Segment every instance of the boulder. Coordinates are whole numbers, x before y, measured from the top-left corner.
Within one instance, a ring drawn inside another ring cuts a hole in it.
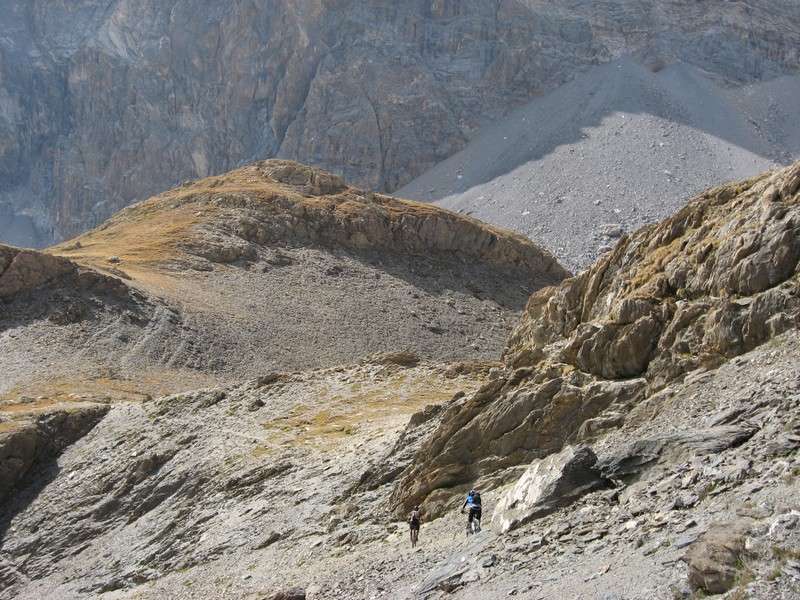
[[[714,525],[693,544],[689,548],[684,558],[688,566],[689,583],[694,590],[715,594],[726,592],[734,586],[745,549],[746,538],[751,526],[749,519]]]
[[[570,504],[585,494],[608,486],[609,482],[601,476],[600,472],[595,466],[597,459],[594,453],[589,447],[568,447],[558,453],[532,463],[513,487],[503,495],[494,512],[493,521],[499,523],[501,530],[506,532],[536,518],[541,517]]]

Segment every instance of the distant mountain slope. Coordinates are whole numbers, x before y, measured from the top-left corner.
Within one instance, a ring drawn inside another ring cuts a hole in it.
[[[277,369],[294,369],[342,364],[382,351],[405,351],[440,360],[496,359],[531,291],[560,281],[568,274],[552,257],[525,238],[427,204],[402,201],[348,187],[339,177],[287,161],[268,161],[183,186],[122,211],[99,228],[49,251],[52,255],[0,247],[0,257],[10,257],[0,270],[0,393],[48,396],[76,386],[93,393],[97,376],[118,380],[136,379],[139,391],[155,394],[221,380],[266,374]],[[86,278],[98,278],[115,289],[111,299],[84,284]]]
[[[597,67],[552,93],[537,99],[499,122],[484,128],[466,148],[398,191],[399,196],[427,200],[521,232],[543,244],[571,269],[585,268],[620,230],[630,231],[670,215],[692,195],[712,185],[756,174],[800,155],[800,77],[785,77],[741,87],[731,87],[694,67],[679,63],[654,72],[630,60]]]
[[[738,82],[772,78],[800,70],[800,7],[795,0],[669,0],[559,0],[447,1],[265,0],[214,2],[203,0],[163,0],[155,3],[124,0],[0,0],[0,241],[44,245],[81,233],[125,206],[187,179],[221,173],[251,161],[278,156],[321,166],[369,189],[394,190],[463,147],[482,123],[568,81],[586,68],[628,55],[650,62],[682,60]]]

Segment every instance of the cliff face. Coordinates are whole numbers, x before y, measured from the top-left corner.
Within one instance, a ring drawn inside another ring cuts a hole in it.
[[[300,0],[256,0],[211,4],[199,0],[80,2],[0,1],[0,238],[18,244],[43,244],[78,233],[130,203],[184,179],[221,172],[251,159],[278,156],[294,158],[330,169],[367,188],[394,189],[461,148],[480,122],[569,79],[575,71],[629,52],[652,66],[675,59],[697,64],[733,80],[750,80],[796,70],[800,61],[800,9],[792,2],[758,0],[747,5],[725,2],[545,2],[530,0],[498,0],[493,2]]]
[[[703,193],[671,218],[623,238],[614,249],[582,274],[534,294],[505,351],[505,370],[471,397],[448,409],[437,432],[429,437],[395,492],[395,500],[404,509],[425,499],[437,510],[453,489],[484,477],[487,484],[503,479],[496,471],[560,451],[564,445],[592,441],[624,424],[634,408],[652,399],[661,390],[697,369],[713,370],[733,358],[751,350],[800,324],[798,293],[800,245],[800,162],[790,167]]]

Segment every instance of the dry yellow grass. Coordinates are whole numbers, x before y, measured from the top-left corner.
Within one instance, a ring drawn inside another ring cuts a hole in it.
[[[189,373],[166,370],[150,370],[137,375],[136,379],[121,378],[111,375],[81,375],[70,377],[60,377],[39,381],[30,382],[15,387],[0,395],[0,412],[26,412],[55,405],[76,402],[140,402],[151,398],[216,384],[213,378],[194,372]]]
[[[298,405],[288,415],[263,422],[264,428],[282,433],[281,443],[292,445],[325,445],[336,439],[344,439],[362,429],[379,429],[398,426],[403,423],[414,413],[429,405],[442,403],[450,399],[457,391],[469,391],[479,386],[480,380],[448,379],[442,376],[411,370],[380,380],[347,384],[332,384],[324,386],[318,391],[318,401],[312,404]]]
[[[450,221],[458,221],[484,230],[505,243],[511,241],[514,248],[534,248],[529,240],[511,231],[491,226],[429,204],[372,194],[348,187],[330,195],[317,195],[305,192],[303,187],[279,183],[264,173],[262,163],[242,168],[220,176],[206,178],[166,192],[122,210],[102,225],[74,239],[50,248],[47,252],[69,258],[80,264],[108,272],[121,271],[135,280],[165,284],[151,275],[167,263],[179,260],[184,256],[181,246],[194,239],[193,229],[200,225],[213,226],[218,220],[231,218],[238,201],[257,207],[264,217],[289,213],[293,215],[335,215],[337,221],[356,223],[368,215],[379,215],[380,220],[390,224],[389,231],[402,229],[401,222],[409,217],[420,222],[434,216]],[[229,200],[232,206],[223,207],[219,199]],[[110,257],[119,257],[119,265],[110,261]]]

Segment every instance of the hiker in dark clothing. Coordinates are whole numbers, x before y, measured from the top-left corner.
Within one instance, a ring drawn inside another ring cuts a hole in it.
[[[421,522],[419,506],[415,506],[411,513],[409,521],[410,529],[410,535],[412,548],[416,547],[418,539]]]

